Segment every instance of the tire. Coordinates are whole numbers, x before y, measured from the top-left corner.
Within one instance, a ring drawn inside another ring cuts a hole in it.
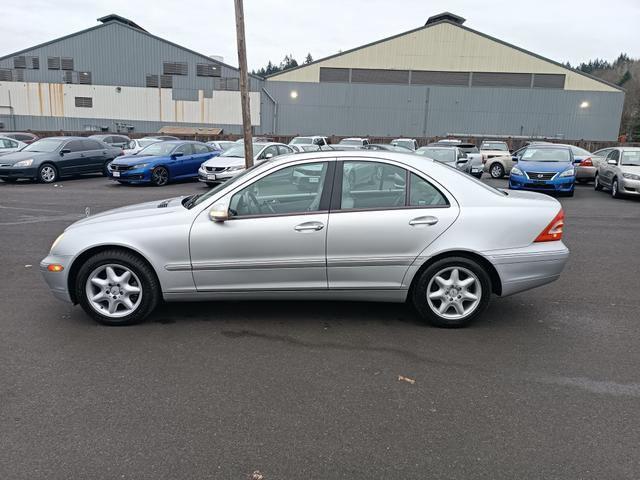
[[[105,161],[103,165],[103,169],[102,172],[103,176],[108,177],[108,165],[114,160],[112,159]]]
[[[151,174],[151,183],[156,186],[163,186],[169,184],[169,173],[166,167],[160,166],[155,168],[154,168]]]
[[[74,285],[76,297],[85,312],[98,322],[105,325],[114,326],[130,325],[143,322],[156,307],[160,300],[160,285],[155,273],[151,267],[137,256],[126,251],[115,249],[100,252],[92,256],[82,264],[77,274]],[[121,280],[126,271],[130,272],[129,279]],[[123,302],[129,298],[131,308]],[[109,309],[115,304],[114,312],[110,313]],[[134,287],[139,289],[138,295],[133,291]],[[110,267],[114,275],[110,276],[108,272]],[[97,300],[95,296],[102,294]],[[93,300],[89,295],[94,295]],[[123,284],[128,286],[121,288]]]
[[[437,261],[427,267],[420,275],[413,289],[411,301],[422,318],[432,325],[439,327],[452,328],[465,327],[482,314],[488,305],[491,294],[491,283],[488,273],[476,261],[463,257],[449,257]],[[458,272],[459,282],[466,283],[472,278],[472,283],[466,286],[456,283],[452,286],[440,283],[436,278],[440,278],[447,282],[451,282],[454,270]],[[461,299],[466,294],[473,294],[477,299]],[[440,314],[438,311],[446,301],[448,304]],[[441,298],[433,295],[438,292],[443,292]],[[463,311],[462,315],[455,304],[457,303]],[[428,298],[428,292],[433,296]]]
[[[621,198],[622,196],[619,191],[619,183],[617,178],[614,178],[612,182],[611,189],[611,194],[613,198]]]
[[[58,173],[57,168],[53,165],[49,163],[43,163],[38,169],[37,180],[41,183],[49,184],[54,182],[58,180]]]
[[[562,196],[569,197],[573,197],[574,195],[575,190],[572,190],[572,191],[564,193],[564,195]]]
[[[601,185],[597,174],[594,179],[594,190],[597,191],[601,191],[602,189],[602,185]]]
[[[497,179],[504,177],[505,172],[504,168],[500,163],[496,162],[489,167],[489,172],[492,178]]]

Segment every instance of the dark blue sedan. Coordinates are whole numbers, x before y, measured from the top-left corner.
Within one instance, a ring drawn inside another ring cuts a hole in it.
[[[573,197],[576,177],[573,154],[570,146],[546,144],[547,145],[531,145],[527,147],[513,160],[517,162],[512,168],[509,179],[509,188],[515,190],[531,190],[549,193],[556,193]]]
[[[134,155],[120,157],[109,164],[108,173],[110,178],[121,183],[134,184],[141,184],[150,183],[157,186],[163,186],[173,181],[197,178],[200,165],[205,161],[221,153],[203,143],[192,141],[166,141],[151,144]]]

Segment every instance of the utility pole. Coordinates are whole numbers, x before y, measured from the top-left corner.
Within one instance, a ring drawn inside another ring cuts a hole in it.
[[[240,90],[244,138],[245,165],[247,169],[253,165],[253,155],[249,92],[247,64],[243,4],[243,0],[234,0],[235,4],[235,14],[237,38],[238,60],[239,60]]]

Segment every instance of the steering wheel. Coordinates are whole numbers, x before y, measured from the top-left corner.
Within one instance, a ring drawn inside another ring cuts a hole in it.
[[[247,196],[249,201],[248,203],[254,204],[257,210],[257,213],[264,213],[262,207],[262,205],[266,206],[269,211],[269,213],[276,213],[272,206],[265,202],[261,204],[254,193],[250,191],[247,191]]]

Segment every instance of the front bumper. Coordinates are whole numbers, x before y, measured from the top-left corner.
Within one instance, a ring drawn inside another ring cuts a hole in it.
[[[16,179],[29,178],[27,179],[37,178],[37,167],[0,167],[0,179],[8,178],[9,179]]]
[[[68,289],[68,273],[73,257],[71,256],[52,255],[50,254],[40,262],[40,271],[45,281],[48,285],[54,297],[67,302],[72,302]],[[52,272],[47,269],[47,267],[52,264],[60,264],[65,268],[59,272]]]
[[[632,196],[636,196],[640,195],[640,180],[636,180],[624,178],[625,177],[620,177],[619,186],[619,192],[622,194]]]
[[[551,180],[539,180],[541,181],[532,180],[522,174],[522,176],[511,173],[509,180],[509,188],[515,190],[527,190],[551,193],[571,193],[574,189],[575,181],[575,177],[557,177]]]
[[[560,241],[535,243],[523,248],[489,252],[486,256],[496,269],[501,280],[502,288],[501,296],[507,296],[547,284],[558,279],[569,257],[569,249]]]
[[[198,172],[198,180],[202,182],[209,183],[223,182],[232,178],[236,176],[244,171],[244,169],[238,170],[227,170],[216,172],[209,172],[205,170],[199,169]]]
[[[138,183],[142,184],[151,182],[151,171],[143,168],[126,170],[112,170],[110,165],[108,169],[109,179],[116,181],[130,183]]]

